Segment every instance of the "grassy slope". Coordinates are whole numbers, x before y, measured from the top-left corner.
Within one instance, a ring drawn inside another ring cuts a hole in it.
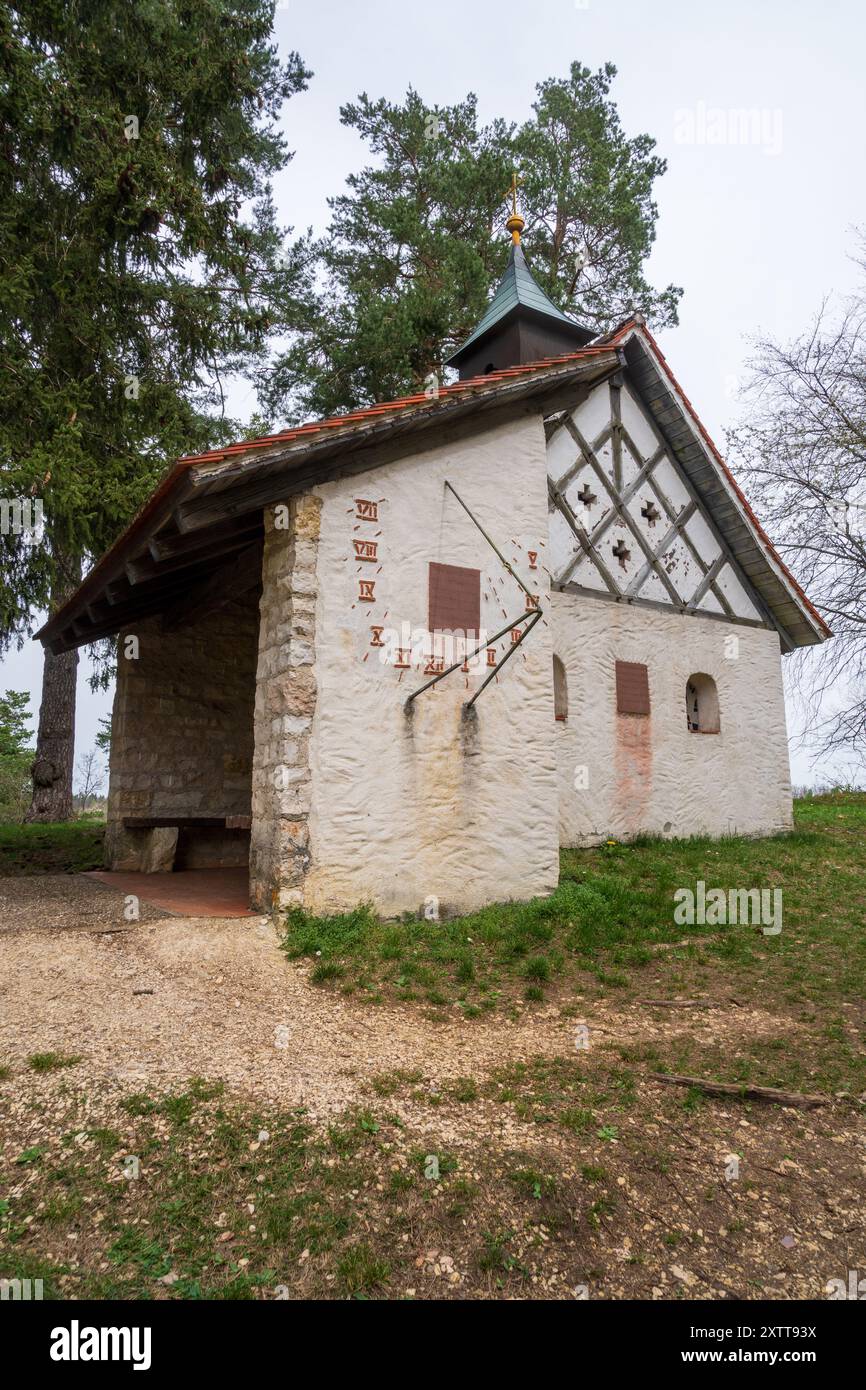
[[[756,1048],[756,1055],[746,1059],[721,1054],[703,1069],[721,1079],[812,1085],[815,1089],[866,1088],[866,1064],[857,1043],[866,983],[866,794],[839,793],[797,802],[793,833],[767,839],[664,841],[647,839],[590,850],[563,851],[561,883],[551,898],[497,906],[447,922],[380,923],[368,909],[324,920],[290,912],[284,946],[289,956],[313,958],[312,980],[369,1001],[400,1000],[440,1012],[456,1006],[469,1018],[491,1010],[517,1010],[550,1001],[566,1011],[595,998],[624,1003],[640,996],[735,998],[739,1007],[773,1004],[809,1033],[812,1048],[786,1048],[783,1038]],[[783,889],[783,930],[779,937],[765,937],[748,925],[682,927],[673,922],[674,892],[701,879],[710,887]],[[699,1064],[700,1058],[684,1051],[655,1061],[677,1071]],[[654,949],[674,942],[674,950]]]

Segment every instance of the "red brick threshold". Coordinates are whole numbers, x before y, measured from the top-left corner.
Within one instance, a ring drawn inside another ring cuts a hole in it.
[[[184,917],[241,917],[258,915],[249,908],[248,870],[244,867],[180,870],[176,872],[147,874],[138,872],[88,871],[86,875],[125,895],[134,894],[146,903]]]

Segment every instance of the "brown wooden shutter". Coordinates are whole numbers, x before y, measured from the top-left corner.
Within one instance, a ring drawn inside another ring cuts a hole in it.
[[[616,685],[618,713],[623,714],[648,716],[650,712],[650,704],[647,666],[639,663],[616,661]]]
[[[480,630],[480,570],[430,562],[429,568],[429,631],[458,631],[477,634]]]

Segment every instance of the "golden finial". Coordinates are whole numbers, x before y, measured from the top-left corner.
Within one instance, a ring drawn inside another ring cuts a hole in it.
[[[515,245],[519,245],[521,240],[521,233],[525,226],[525,221],[517,210],[517,191],[519,184],[524,182],[519,178],[516,169],[512,175],[512,180],[508,190],[512,200],[512,212],[505,224],[506,229],[510,231]]]

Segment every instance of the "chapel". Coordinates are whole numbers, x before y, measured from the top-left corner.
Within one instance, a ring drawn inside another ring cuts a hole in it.
[[[557,309],[531,274],[515,206],[506,269],[482,319],[449,362],[457,378],[409,396],[177,461],[134,520],[39,635],[55,653],[116,634],[118,642],[106,844],[107,868],[158,873],[227,866],[248,870],[250,903],[264,912],[295,906],[326,914],[369,902],[383,915],[456,912],[551,892],[558,881],[559,849],[649,833],[669,837],[769,834],[791,826],[792,804],[782,680],[782,658],[831,634],[776,552],[639,313],[600,338]]]

